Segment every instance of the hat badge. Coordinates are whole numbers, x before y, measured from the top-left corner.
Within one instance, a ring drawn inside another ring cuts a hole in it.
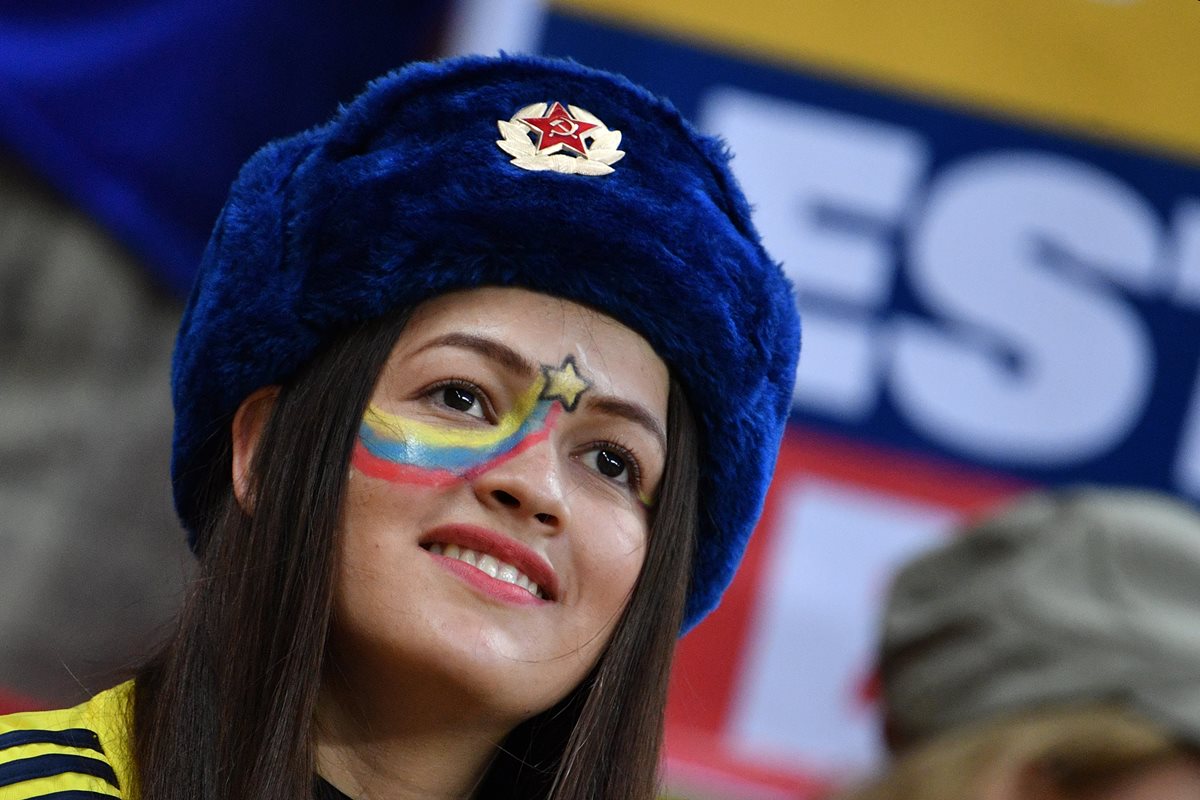
[[[622,136],[620,130],[609,130],[600,119],[584,109],[556,101],[552,104],[537,103],[521,108],[508,120],[498,120],[497,124],[502,138],[495,143],[512,158],[510,163],[527,170],[536,171],[549,170],[567,174],[605,175],[614,171],[612,165],[626,154],[619,148]]]

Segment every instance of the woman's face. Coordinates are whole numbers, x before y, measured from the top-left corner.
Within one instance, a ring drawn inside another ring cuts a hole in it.
[[[571,302],[523,290],[488,288],[443,295],[418,307],[389,356],[363,420],[349,470],[336,598],[334,645],[338,667],[383,689],[420,687],[430,698],[447,691],[464,706],[510,725],[544,710],[566,695],[594,665],[628,599],[645,557],[650,510],[664,467],[668,369],[639,335],[606,316]]]

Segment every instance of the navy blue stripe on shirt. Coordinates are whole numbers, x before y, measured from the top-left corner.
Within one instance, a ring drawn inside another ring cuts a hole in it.
[[[119,789],[118,780],[112,768],[107,762],[87,756],[62,754],[48,754],[19,759],[0,765],[0,787],[6,786],[25,781],[67,773],[75,773],[93,776],[104,780]]]
[[[99,752],[103,752],[97,733],[87,729],[75,728],[55,731],[45,730],[18,730],[0,734],[0,749],[32,744],[51,744],[69,747],[91,749]]]
[[[35,800],[114,800],[114,796],[102,793],[84,790],[66,790],[37,795]]]

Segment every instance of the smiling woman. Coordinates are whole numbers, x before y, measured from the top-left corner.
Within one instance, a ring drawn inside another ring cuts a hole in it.
[[[320,773],[351,794],[368,793],[354,742],[365,722],[377,732],[410,726],[421,717],[438,719],[445,742],[438,744],[460,784],[452,796],[466,796],[508,730],[553,706],[580,684],[596,662],[628,600],[645,559],[651,513],[638,496],[659,486],[667,452],[658,435],[668,419],[668,370],[640,335],[577,304],[523,290],[487,288],[445,295],[419,306],[393,348],[367,409],[347,478],[341,559],[336,581],[333,634],[339,689],[329,695],[353,703],[353,715],[333,699],[319,709],[318,723],[334,718],[317,744]],[[650,428],[597,404],[606,398],[638,410]],[[675,557],[673,604],[681,609],[684,571]],[[686,545],[686,535],[669,530],[675,549]]]
[[[158,800],[213,798],[525,798],[643,800],[654,796],[668,672],[675,639],[715,605],[736,566],[761,506],[790,402],[798,343],[796,312],[788,283],[760,245],[720,143],[697,134],[669,105],[618,77],[564,62],[528,58],[470,59],[411,67],[378,80],[328,124],[265,147],[242,169],[213,235],[177,341],[173,381],[177,415],[172,472],[177,507],[200,561],[200,572],[172,634],[129,681],[75,709],[0,718],[0,783],[31,797],[61,792]]]

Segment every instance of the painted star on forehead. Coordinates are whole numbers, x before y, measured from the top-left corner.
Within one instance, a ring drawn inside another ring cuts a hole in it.
[[[532,128],[538,135],[537,149],[539,153],[547,151],[556,152],[562,149],[567,149],[581,156],[587,156],[587,148],[582,139],[583,135],[598,127],[596,124],[573,118],[557,100],[544,117],[523,117],[519,120]]]
[[[538,399],[550,401],[558,400],[567,412],[574,411],[583,392],[591,386],[590,382],[580,376],[576,368],[573,356],[567,356],[558,368],[542,365],[542,371],[545,381]]]

